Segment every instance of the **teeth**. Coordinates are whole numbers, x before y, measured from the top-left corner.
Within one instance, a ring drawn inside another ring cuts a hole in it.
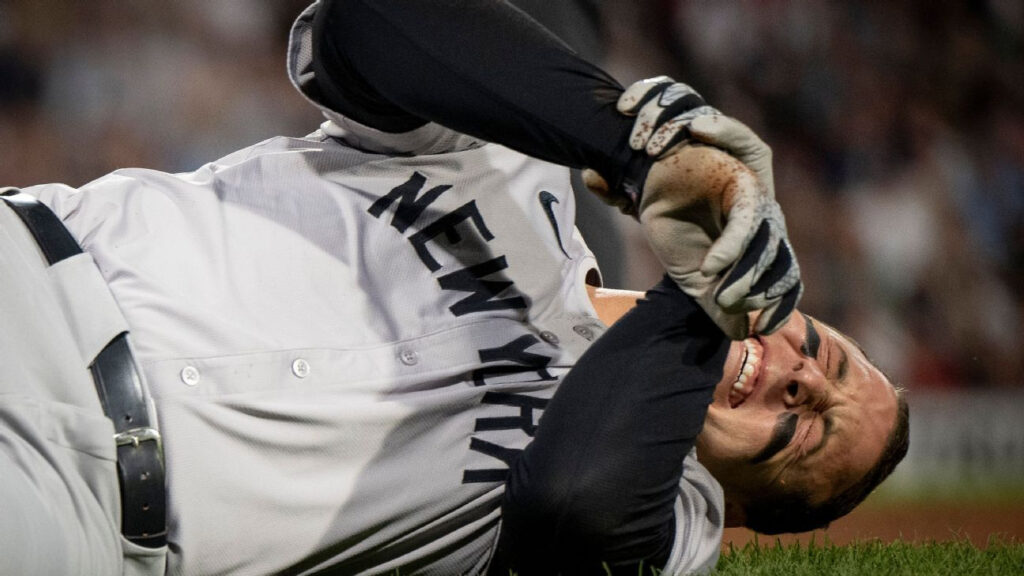
[[[748,339],[744,341],[745,353],[737,379],[733,384],[729,395],[731,404],[735,406],[743,402],[750,394],[752,390],[747,386],[748,380],[752,379],[761,361],[759,345],[753,339]]]
[[[753,342],[754,341],[748,339],[744,341],[745,346],[747,354],[747,358],[745,360],[745,364],[750,365],[756,365],[759,359],[759,355],[757,347]]]

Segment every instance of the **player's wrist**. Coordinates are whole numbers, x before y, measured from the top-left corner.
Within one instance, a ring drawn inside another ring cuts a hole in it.
[[[641,152],[634,152],[630,157],[623,170],[617,173],[615,179],[610,179],[595,169],[585,169],[582,174],[584,183],[588,190],[595,195],[605,203],[619,209],[622,213],[639,219],[639,209],[643,196],[643,190],[652,166],[656,159]]]
[[[623,173],[619,183],[613,190],[620,196],[628,202],[628,209],[625,213],[638,218],[643,195],[644,187],[651,169],[656,159],[641,152],[633,154]]]
[[[628,135],[619,145],[631,152],[622,169],[615,174],[601,173],[603,183],[591,178],[597,185],[590,188],[605,202],[617,207],[623,212],[634,217],[638,216],[647,179],[654,162],[672,153],[677,145],[689,139],[687,127],[692,119],[701,115],[718,114],[717,110],[707,105],[703,97],[688,85],[676,82],[665,75],[636,82],[630,86],[617,98],[616,109],[625,116],[634,119]]]

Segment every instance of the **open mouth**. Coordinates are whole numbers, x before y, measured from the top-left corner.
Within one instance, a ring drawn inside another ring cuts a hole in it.
[[[731,388],[728,399],[731,408],[736,408],[745,402],[753,392],[756,386],[764,353],[763,347],[757,339],[752,337],[743,341],[745,349],[739,372]]]

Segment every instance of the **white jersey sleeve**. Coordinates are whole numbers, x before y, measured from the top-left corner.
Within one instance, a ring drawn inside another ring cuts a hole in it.
[[[663,570],[664,575],[706,574],[716,567],[720,553],[724,524],[724,496],[721,486],[697,460],[695,449],[684,459],[684,471],[680,483],[680,491],[675,506],[676,527],[674,541],[670,557]]]

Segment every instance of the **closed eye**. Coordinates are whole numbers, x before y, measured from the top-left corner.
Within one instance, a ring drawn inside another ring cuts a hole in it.
[[[840,346],[840,357],[839,361],[837,378],[838,382],[843,383],[845,382],[849,369],[849,363],[847,354],[844,348]]]
[[[822,450],[825,446],[833,434],[834,428],[834,419],[829,415],[824,415],[822,418],[822,434],[818,443],[803,454],[805,458],[810,456]]]
[[[849,359],[844,345],[839,342],[836,338],[830,337],[830,344],[827,348],[827,357],[825,360],[825,364],[828,374],[835,374],[834,381],[838,384],[844,384],[849,371]],[[834,357],[838,357],[836,361],[832,361]]]

